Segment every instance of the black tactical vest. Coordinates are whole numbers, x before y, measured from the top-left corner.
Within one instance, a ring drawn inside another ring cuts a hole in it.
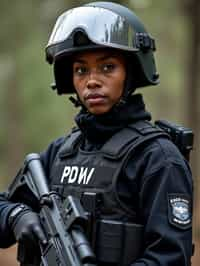
[[[55,159],[50,173],[51,189],[55,190],[61,194],[64,198],[68,195],[72,195],[77,196],[80,200],[89,217],[88,236],[92,243],[97,259],[101,265],[109,265],[109,263],[115,263],[111,265],[128,265],[136,259],[140,255],[142,248],[142,232],[143,226],[135,223],[136,219],[136,215],[135,211],[125,205],[119,198],[117,194],[116,185],[118,180],[122,174],[123,168],[130,156],[132,156],[137,147],[159,136],[168,137],[165,133],[157,127],[146,121],[140,121],[121,130],[106,142],[100,150],[93,152],[85,151],[81,149],[82,135],[79,130],[75,130],[67,137],[65,142],[60,149]]]

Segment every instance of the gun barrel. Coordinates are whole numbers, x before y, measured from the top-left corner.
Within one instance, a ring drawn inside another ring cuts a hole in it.
[[[95,263],[96,259],[94,254],[92,250],[88,241],[85,236],[80,229],[76,228],[75,228],[71,231],[74,242],[74,247],[75,245],[76,249],[78,252],[81,262],[85,265],[85,263]]]
[[[40,159],[40,155],[36,153],[31,153],[33,154],[28,154],[25,159],[25,163],[27,166],[29,170],[31,175],[34,177],[33,180],[38,191],[39,196],[41,197],[49,193],[49,189],[44,171]]]

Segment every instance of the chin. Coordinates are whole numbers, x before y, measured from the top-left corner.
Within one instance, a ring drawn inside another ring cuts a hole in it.
[[[102,115],[108,112],[109,112],[110,109],[98,108],[94,108],[87,110],[92,114],[98,116],[98,115]]]

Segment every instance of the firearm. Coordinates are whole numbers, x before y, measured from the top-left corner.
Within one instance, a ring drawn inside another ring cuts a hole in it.
[[[49,190],[44,171],[38,154],[30,154],[25,158],[24,174],[18,174],[14,181],[9,188],[10,193],[10,197],[12,197],[18,188],[22,186],[27,185],[39,201],[40,207],[40,213],[39,211],[40,220],[47,238],[47,243],[46,245],[39,243],[41,258],[41,262],[40,266],[95,266],[95,256],[86,237],[85,238],[84,230],[87,224],[87,217],[78,199],[72,196],[69,196],[63,201],[58,193]]]
[[[184,127],[168,121],[164,120],[157,120],[156,122],[155,120],[155,125],[159,126],[162,129],[167,133],[168,133],[171,138],[172,142],[176,145],[186,159],[189,161],[190,155],[191,150],[193,149],[194,135],[192,129]]]

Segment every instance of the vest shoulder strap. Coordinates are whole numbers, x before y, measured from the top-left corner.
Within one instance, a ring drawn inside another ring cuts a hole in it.
[[[79,146],[81,139],[82,134],[81,133],[80,129],[76,128],[73,128],[71,133],[67,136],[65,141],[61,148],[59,153],[59,157],[64,157],[69,156],[75,153],[77,149]]]
[[[148,121],[138,121],[138,122],[131,124],[126,128],[123,129],[118,132],[102,147],[102,151],[105,157],[107,157],[111,159],[117,159],[123,156],[129,149],[131,147],[132,150],[139,146],[144,144],[149,141],[159,137],[162,137],[170,139],[169,135],[161,129],[155,125],[152,124]]]
[[[134,149],[140,145],[144,144],[148,141],[152,140],[159,137],[170,138],[168,134],[158,127],[159,126],[154,125],[148,121],[139,121],[132,124],[128,125],[128,127],[124,128],[118,132],[109,140],[102,147],[101,151],[105,157],[112,159],[117,159],[123,156],[127,152],[130,147]],[[82,135],[80,129],[76,128],[72,130],[71,134],[67,136],[65,141],[61,148],[59,153],[59,157],[64,157],[69,156],[75,153],[80,144]]]

